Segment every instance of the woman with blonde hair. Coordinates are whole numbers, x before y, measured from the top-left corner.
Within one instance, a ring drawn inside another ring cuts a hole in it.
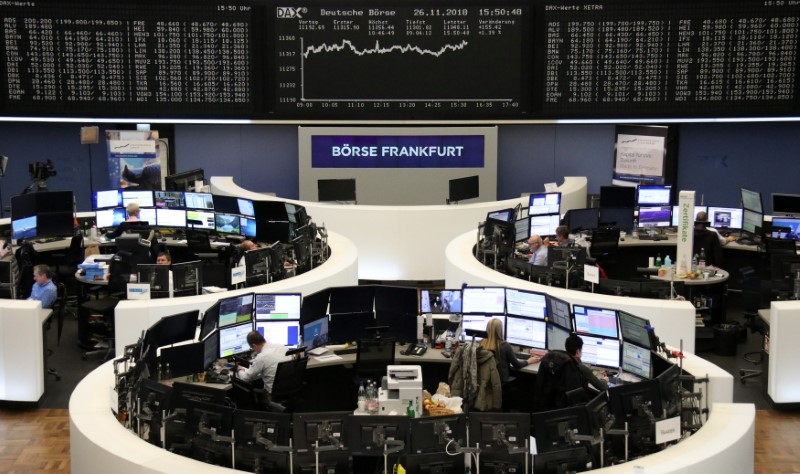
[[[519,369],[539,361],[538,357],[531,356],[526,360],[521,360],[516,357],[515,352],[511,345],[505,341],[503,334],[503,323],[501,319],[493,318],[487,322],[486,330],[488,337],[480,341],[480,345],[486,349],[494,353],[501,382],[504,384],[514,379],[510,376],[510,366]]]

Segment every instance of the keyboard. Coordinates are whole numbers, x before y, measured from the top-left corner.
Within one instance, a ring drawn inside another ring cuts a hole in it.
[[[755,243],[752,239],[744,237],[741,237],[736,240],[736,244],[743,245],[755,245]]]
[[[357,346],[355,347],[351,347],[334,350],[334,354],[339,355],[357,354]]]
[[[515,357],[520,360],[527,361],[531,356],[530,354],[526,353],[515,353]]]

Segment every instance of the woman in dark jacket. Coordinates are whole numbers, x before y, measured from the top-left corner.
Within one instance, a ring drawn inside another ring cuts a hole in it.
[[[503,324],[500,319],[492,318],[487,324],[486,330],[488,337],[480,341],[480,345],[494,353],[500,378],[502,383],[506,383],[513,380],[510,375],[510,366],[519,369],[539,361],[537,357],[532,356],[526,360],[521,360],[516,357],[514,350],[510,344],[504,340],[503,331]]]

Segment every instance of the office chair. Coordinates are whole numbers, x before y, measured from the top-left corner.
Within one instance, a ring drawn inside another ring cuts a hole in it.
[[[119,301],[125,297],[127,289],[127,285],[131,272],[130,265],[124,262],[124,257],[118,254],[110,260],[108,289],[110,295],[106,298],[100,298],[83,303],[79,309],[79,327],[84,322],[88,331],[90,315],[96,314],[101,316],[102,324],[100,328],[106,343],[106,347],[101,347],[85,352],[82,357],[85,361],[90,355],[103,354],[103,360],[107,360],[114,355],[114,339],[115,335],[114,320],[114,310]],[[79,336],[83,332],[79,329]]]
[[[356,378],[355,382],[358,383],[362,380],[369,378],[379,379],[386,374],[387,366],[395,364],[395,346],[396,340],[389,338],[387,339],[363,339],[358,341],[356,363],[355,368]]]
[[[269,396],[266,390],[262,387],[258,387],[254,384],[240,379],[235,376],[231,378],[231,388],[229,395],[237,410],[267,410],[269,407]]]
[[[211,247],[209,237],[210,239],[209,233],[201,230],[193,229],[186,229],[185,234],[186,234],[187,246],[190,254],[194,255],[194,259],[215,259],[218,257],[218,253]]]
[[[85,255],[84,239],[82,234],[76,233],[72,238],[69,246],[66,252],[53,254],[56,262],[56,273],[61,281],[69,283],[72,290],[65,301],[65,311],[77,319],[77,308],[79,303],[77,295],[77,282],[74,277],[75,272],[79,264],[83,262]]]
[[[716,233],[703,228],[694,228],[693,245],[693,253],[697,255],[701,255],[701,249],[705,255],[705,259],[706,265],[711,265],[722,268],[724,263],[723,258],[722,246]]]
[[[794,240],[783,239],[764,238],[764,248],[768,255],[797,255],[797,248]]]
[[[761,307],[762,292],[761,291],[761,283],[756,271],[752,267],[746,266],[739,270],[740,287],[742,288],[743,304],[744,304],[743,315],[745,319],[745,327],[749,329],[751,333],[759,333],[763,339],[766,332],[767,328],[758,315],[758,311]],[[743,354],[743,359],[755,365],[760,365],[763,361],[763,351],[754,351]],[[746,379],[753,378],[761,375],[763,371],[760,369],[739,369],[740,383],[745,383]]]
[[[620,229],[616,227],[603,227],[597,229],[592,233],[592,237],[590,249],[591,256],[608,272],[611,266],[616,263],[615,258],[618,252],[620,235]]]
[[[38,262],[38,254],[31,243],[27,242],[21,245],[15,252],[15,256],[19,272],[17,295],[22,298],[27,297],[31,293],[33,282],[33,268]]]
[[[0,261],[0,298],[16,299],[17,295],[19,275],[19,271],[15,259],[4,259]]]
[[[275,377],[270,395],[270,401],[269,406],[272,411],[282,412],[286,411],[291,412],[295,411],[298,404],[299,396],[302,392],[305,373],[308,362],[308,357],[301,357],[300,359],[285,361],[278,364]]]

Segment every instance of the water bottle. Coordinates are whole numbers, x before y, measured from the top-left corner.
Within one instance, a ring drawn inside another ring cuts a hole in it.
[[[371,382],[368,397],[367,395],[368,412],[373,415],[378,413],[379,406],[378,397],[378,391],[375,382]]]
[[[357,404],[359,412],[364,412],[366,409],[366,392],[363,380],[362,380],[359,387],[358,392]]]
[[[664,260],[664,266],[667,268],[671,268],[672,264],[671,256],[667,255]]]
[[[167,380],[171,379],[172,377],[170,366],[170,364],[168,363],[166,363],[165,368],[164,378]]]
[[[698,255],[696,254],[695,253],[692,259],[691,266],[691,268],[692,272],[696,271],[698,267]]]
[[[661,253],[658,253],[655,262],[655,266],[656,268],[660,268],[662,265],[662,260],[660,254]]]
[[[407,410],[407,414],[409,418],[415,418],[415,411],[413,403],[413,400],[409,400],[409,402]]]
[[[638,239],[639,235],[638,234],[638,220],[634,218],[632,232],[631,232],[633,240],[634,239]]]
[[[705,254],[704,249],[701,248],[700,256],[699,258],[698,265],[698,269],[702,270],[705,269],[706,263],[706,258]]]

